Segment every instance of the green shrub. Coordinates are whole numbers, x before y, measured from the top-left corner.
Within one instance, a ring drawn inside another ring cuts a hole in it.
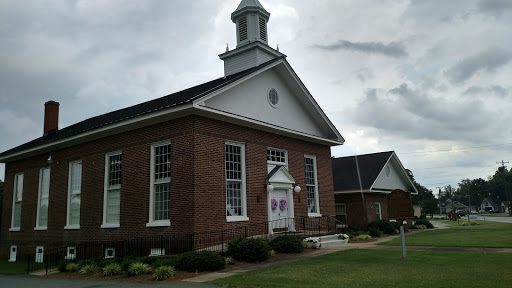
[[[431,222],[426,219],[419,219],[415,221],[415,224],[418,225],[424,225],[427,227],[425,228],[431,229],[435,227],[431,224]]]
[[[132,264],[137,261],[135,257],[125,257],[121,262],[121,266],[122,270],[127,272]]]
[[[113,258],[109,259],[102,259],[98,264],[99,267],[102,268],[103,268],[113,263],[118,263],[118,260],[117,260]]]
[[[355,240],[362,240],[371,239],[372,237],[370,235],[366,234],[360,234],[356,236],[352,239]]]
[[[232,256],[236,260],[246,262],[259,262],[267,260],[270,256],[270,247],[267,242],[261,239],[249,238],[243,239],[239,238],[233,240],[228,243],[228,249],[227,253]]]
[[[421,219],[426,219],[427,215],[426,213],[421,213],[420,218]]]
[[[273,239],[269,244],[270,246],[275,252],[280,253],[299,253],[303,252],[304,248],[302,245],[302,241],[291,235],[282,235],[284,236],[279,236]]]
[[[110,263],[112,264],[107,264],[103,269],[102,267],[102,272],[103,276],[109,276],[121,274],[122,270],[121,265],[117,263]]]
[[[95,272],[96,268],[97,267],[93,264],[85,264],[87,265],[83,265],[78,272],[78,273],[86,275],[93,274]]]
[[[158,261],[162,258],[154,256],[145,256],[140,259],[142,263],[150,265],[153,265],[153,263]]]
[[[228,265],[233,265],[235,264],[233,258],[231,257],[225,257],[225,264]]]
[[[173,277],[175,273],[174,268],[170,266],[161,266],[157,268],[156,269],[154,275],[153,273],[153,278],[156,280],[160,280],[158,281],[164,280],[170,277]]]
[[[397,230],[394,223],[397,223],[395,222],[391,222],[387,220],[376,220],[378,221],[374,221],[368,224],[368,228],[374,228],[386,234],[393,235],[397,233]]]
[[[381,236],[383,232],[373,227],[369,227],[368,230],[369,235],[373,237],[377,237]]]
[[[136,276],[145,274],[149,272],[150,270],[150,266],[147,264],[140,262],[135,262],[131,264],[128,270],[128,275],[131,276]]]
[[[58,271],[60,272],[64,272],[66,271],[66,267],[68,263],[68,262],[63,261],[59,263],[58,267]]]
[[[308,249],[310,246],[308,242],[304,242],[303,240],[302,245],[304,248],[304,249]]]
[[[65,270],[71,272],[76,272],[78,271],[80,267],[79,267],[78,263],[74,262],[68,262],[66,265]]]
[[[226,263],[225,258],[216,253],[209,251],[191,251],[183,254],[178,260],[175,267],[178,270],[183,271],[192,272],[199,271],[197,272],[210,271],[214,271],[221,270],[225,267]]]
[[[165,258],[160,258],[156,261],[154,261],[152,266],[155,269],[162,266],[169,266],[173,267],[177,265],[176,264],[179,258],[177,257],[167,257]]]

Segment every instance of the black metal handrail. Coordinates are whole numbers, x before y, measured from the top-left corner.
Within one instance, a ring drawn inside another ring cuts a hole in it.
[[[99,257],[104,258],[134,256],[138,257],[151,256],[176,255],[195,250],[206,250],[221,253],[226,252],[228,242],[234,239],[253,237],[269,240],[279,235],[288,234],[304,237],[318,236],[340,232],[345,225],[333,216],[324,216],[311,218],[307,217],[293,218],[286,218],[270,221],[246,225],[224,230],[189,234],[169,234],[129,239],[107,241],[85,242],[49,249],[42,255],[35,253],[27,254],[27,273],[38,270],[45,270],[46,274],[58,268],[59,264],[64,261],[84,260]]]

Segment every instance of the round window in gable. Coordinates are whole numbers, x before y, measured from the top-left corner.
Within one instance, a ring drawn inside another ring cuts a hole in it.
[[[279,96],[277,91],[275,91],[277,90],[273,88],[269,90],[268,95],[268,100],[271,105],[271,106],[276,107],[279,101]]]

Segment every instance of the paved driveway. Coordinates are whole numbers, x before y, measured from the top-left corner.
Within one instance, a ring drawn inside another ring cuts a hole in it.
[[[185,282],[167,282],[161,283],[157,282],[153,283],[134,283],[118,282],[96,281],[70,280],[53,279],[30,275],[0,276],[0,287],[5,288],[39,287],[42,288],[99,288],[121,287],[132,288],[149,288],[172,287],[199,288],[218,287],[210,284]]]

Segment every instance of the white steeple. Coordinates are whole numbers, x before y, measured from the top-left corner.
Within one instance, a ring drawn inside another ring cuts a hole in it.
[[[242,0],[238,7],[231,15],[231,20],[236,24],[237,30],[237,47],[256,41],[260,41],[268,45],[267,34],[267,23],[271,14],[265,10],[258,0]]]
[[[227,76],[259,65],[277,57],[286,56],[268,45],[268,41],[267,24],[270,17],[270,13],[266,11],[258,0],[242,0],[237,9],[231,15],[231,19],[236,25],[236,29],[237,45],[235,50],[227,51],[219,56],[224,62],[225,77]]]

